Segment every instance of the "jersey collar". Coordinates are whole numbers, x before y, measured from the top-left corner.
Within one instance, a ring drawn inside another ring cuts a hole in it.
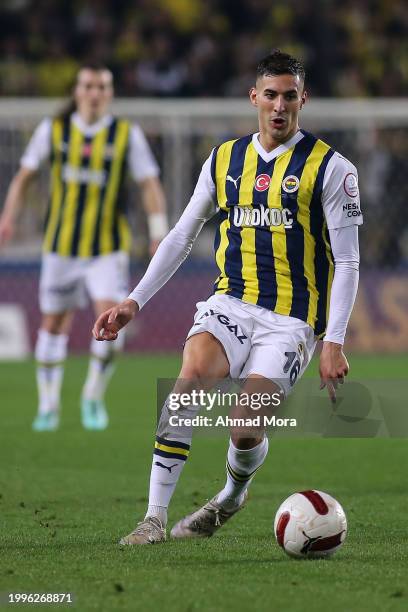
[[[71,117],[73,122],[80,131],[87,136],[93,136],[102,129],[110,125],[113,119],[112,115],[108,114],[103,116],[100,120],[90,125],[86,124],[78,113],[74,112]]]
[[[305,135],[299,130],[294,136],[283,144],[280,145],[271,151],[267,153],[259,141],[259,132],[253,134],[252,138],[252,142],[255,149],[259,155],[264,161],[268,163],[280,155],[286,152],[300,141]]]

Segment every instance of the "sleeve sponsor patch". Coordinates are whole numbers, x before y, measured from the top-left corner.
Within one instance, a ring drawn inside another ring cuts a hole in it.
[[[345,192],[348,196],[352,198],[356,198],[357,197],[359,193],[357,176],[356,175],[352,173],[348,173],[345,177],[344,179],[343,186]]]
[[[349,218],[358,217],[362,215],[360,208],[359,202],[349,202],[345,204],[344,203],[342,208],[346,218]]]

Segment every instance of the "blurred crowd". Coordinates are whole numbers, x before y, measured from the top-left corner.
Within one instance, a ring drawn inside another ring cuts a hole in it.
[[[274,46],[303,58],[307,69],[308,87],[315,96],[403,96],[408,92],[408,12],[405,0],[216,0],[3,0],[0,4],[0,95],[58,96],[67,94],[79,65],[84,61],[107,63],[114,71],[117,94],[123,96],[244,96],[253,80],[254,64]]]

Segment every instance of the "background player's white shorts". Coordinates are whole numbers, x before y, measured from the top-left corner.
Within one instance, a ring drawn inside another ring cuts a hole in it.
[[[198,303],[193,325],[186,338],[205,331],[209,332],[220,341],[224,348],[230,365],[230,378],[246,378],[251,374],[258,374],[276,382],[287,396],[305,370],[313,354],[317,342],[312,328],[302,320],[293,317],[281,315],[255,305],[245,303],[237,298],[221,294],[211,296],[207,301]]]
[[[47,314],[58,313],[86,306],[88,294],[92,301],[103,300],[110,300],[116,302],[122,301],[128,295],[129,275],[129,255],[124,252],[116,252],[89,258],[66,257],[53,253],[43,254],[40,281],[40,287],[39,296],[41,312]]]

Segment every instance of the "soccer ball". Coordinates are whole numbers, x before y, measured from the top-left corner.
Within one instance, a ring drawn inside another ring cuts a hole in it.
[[[320,558],[330,556],[343,545],[347,532],[347,520],[343,509],[336,499],[326,493],[315,490],[308,490],[291,495],[283,502],[277,511],[274,523],[274,531],[277,542],[289,556],[300,558]]]

